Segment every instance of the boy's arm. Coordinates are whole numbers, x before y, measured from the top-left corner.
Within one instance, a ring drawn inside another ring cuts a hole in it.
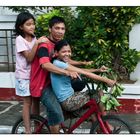
[[[91,68],[93,69],[84,69],[85,71],[92,72],[107,72],[108,68],[104,66],[100,67],[102,68],[97,69]]]
[[[76,61],[71,59],[70,58],[68,63],[74,66],[79,66],[86,65],[90,65],[94,62],[92,61],[87,61],[89,62],[85,61]],[[96,69],[92,68],[93,69],[88,69],[80,68],[82,69],[89,72],[100,72],[100,69]]]
[[[91,65],[93,62],[94,61],[87,61],[89,62],[85,61],[76,61],[71,59],[70,58],[68,63],[75,66],[87,65]]]
[[[50,62],[46,62],[48,63],[45,63],[41,65],[43,69],[48,71],[51,72],[58,74],[69,76],[73,79],[74,78],[75,78],[79,77],[78,73],[73,71],[69,71],[58,67],[54,65]]]

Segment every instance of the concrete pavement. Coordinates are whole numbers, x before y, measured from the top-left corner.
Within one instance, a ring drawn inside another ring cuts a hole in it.
[[[11,132],[12,126],[18,118],[19,117],[21,116],[22,110],[22,102],[20,101],[0,101],[0,134],[10,134]],[[140,133],[140,114],[115,114],[121,117],[123,119],[129,122],[130,125],[134,128],[137,133]],[[45,115],[44,107],[41,104],[41,115]]]
[[[12,127],[16,121],[22,114],[22,102],[20,101],[0,101],[0,134],[10,134],[11,132]],[[45,112],[43,107],[41,104],[41,115],[44,116],[45,114]]]

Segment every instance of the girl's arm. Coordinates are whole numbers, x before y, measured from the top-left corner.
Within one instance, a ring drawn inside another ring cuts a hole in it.
[[[43,36],[44,37],[41,37],[37,40],[36,41],[31,51],[26,50],[28,51],[23,51],[22,53],[28,62],[32,62],[36,53],[39,43],[46,42],[49,40],[47,38]]]
[[[84,75],[89,78],[99,81],[101,81],[106,83],[110,86],[113,86],[116,82],[116,81],[103,77],[100,76],[90,72],[84,70],[76,67],[69,64],[67,70],[71,71],[75,71],[76,72]]]

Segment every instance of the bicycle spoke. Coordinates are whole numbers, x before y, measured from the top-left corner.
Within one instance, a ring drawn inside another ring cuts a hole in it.
[[[108,124],[104,127],[108,128],[109,125],[110,129],[109,127],[110,130],[110,134],[135,134],[135,132],[130,126],[130,125],[123,120],[117,117],[112,115],[113,116],[109,115],[111,116],[106,116],[102,118],[102,119],[105,125],[106,123]],[[95,134],[104,134],[100,125],[99,122],[95,122],[97,123],[94,123],[91,129],[90,133]]]
[[[30,126],[32,134],[46,134],[50,133],[49,128],[48,130],[48,125],[44,123],[44,121],[45,119],[39,116],[34,116],[36,115],[32,116],[31,115],[30,122]],[[13,127],[12,132],[14,134],[25,134],[25,129],[23,121],[23,119],[21,119],[17,121]]]

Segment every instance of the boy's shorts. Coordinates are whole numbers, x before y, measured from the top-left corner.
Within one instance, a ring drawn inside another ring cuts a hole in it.
[[[61,110],[61,106],[52,90],[52,87],[50,86],[46,88],[45,88],[40,99],[41,99],[41,101],[46,108],[48,121],[48,125],[52,125],[51,126],[60,124],[60,123],[64,122],[64,118],[62,108]]]
[[[15,85],[16,95],[23,97],[30,96],[31,94],[30,95],[29,82],[31,81],[24,79],[16,79],[15,81]]]

